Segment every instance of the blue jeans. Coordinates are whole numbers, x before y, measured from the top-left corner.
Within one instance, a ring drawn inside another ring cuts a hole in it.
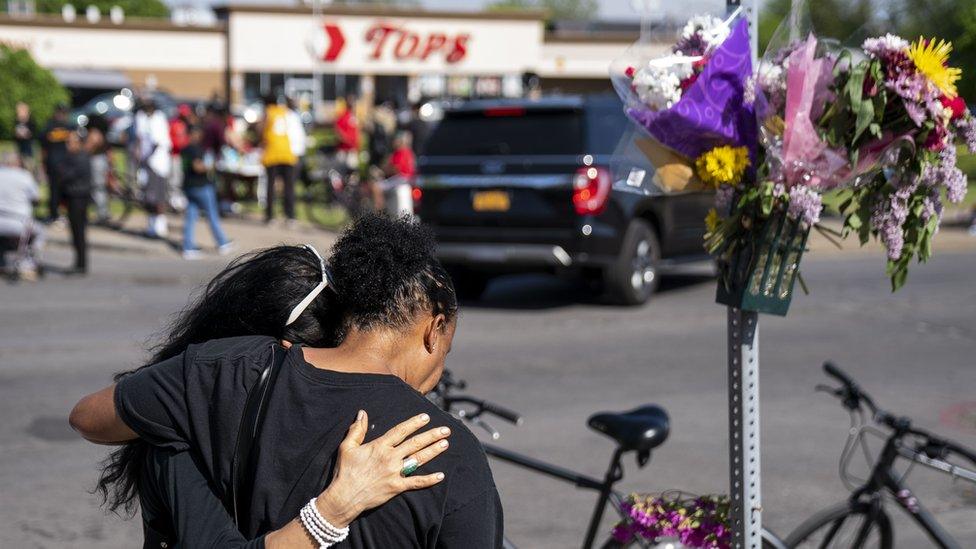
[[[207,218],[211,231],[218,246],[229,243],[220,226],[215,190],[212,184],[200,186],[188,187],[184,189],[188,202],[185,213],[183,247],[184,251],[196,249],[194,238],[194,231],[199,209],[203,211]]]

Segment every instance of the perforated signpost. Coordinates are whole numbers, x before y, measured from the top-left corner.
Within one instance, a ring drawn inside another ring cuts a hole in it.
[[[729,456],[731,509],[730,516],[733,532],[732,547],[736,549],[760,549],[762,545],[761,533],[762,529],[760,425],[759,364],[759,328],[758,313],[728,306],[727,332],[728,348]],[[757,37],[758,6],[755,0],[727,0],[727,7],[730,14],[741,7],[750,24],[750,33],[754,62],[757,57],[758,44]]]

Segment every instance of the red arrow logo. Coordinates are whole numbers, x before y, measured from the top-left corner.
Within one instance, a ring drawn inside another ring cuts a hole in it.
[[[334,61],[337,59],[345,45],[345,38],[339,26],[333,23],[328,23],[323,26],[329,40],[329,45],[322,57],[323,61]]]

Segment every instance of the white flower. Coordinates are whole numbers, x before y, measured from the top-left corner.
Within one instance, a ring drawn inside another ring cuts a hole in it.
[[[650,64],[635,73],[632,83],[638,96],[643,103],[653,110],[658,110],[670,108],[681,99],[681,92],[680,81],[690,75],[690,67],[687,74],[679,65],[663,67]]]
[[[897,51],[903,51],[909,48],[909,42],[898,36],[889,33],[882,37],[870,38],[865,40],[862,47],[870,56],[876,58],[888,52]]]
[[[698,15],[691,18],[682,30],[682,38],[689,39],[698,34],[707,45],[709,50],[713,49],[723,43],[732,30],[725,23],[722,19],[708,15]]]
[[[761,63],[758,69],[757,80],[759,87],[767,92],[786,91],[786,73],[783,67],[777,64],[771,63]]]
[[[743,94],[743,102],[747,105],[752,105],[755,103],[756,95],[756,79],[754,75],[750,75],[745,82]]]

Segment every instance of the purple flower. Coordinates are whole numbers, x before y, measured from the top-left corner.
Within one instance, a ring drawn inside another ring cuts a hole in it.
[[[959,203],[964,199],[968,189],[968,178],[957,166],[957,156],[955,147],[951,146],[945,148],[940,152],[938,164],[929,164],[923,167],[920,179],[922,185],[935,189],[941,186],[945,188],[947,199],[953,203]]]
[[[681,38],[672,49],[673,53],[680,54],[687,56],[699,56],[704,55],[708,47],[708,45],[699,33],[695,33],[690,36]]]
[[[792,187],[789,191],[789,196],[788,215],[794,219],[800,220],[808,225],[812,225],[819,222],[822,208],[822,198],[820,194],[806,187],[800,185]]]
[[[895,192],[877,202],[874,207],[871,219],[871,224],[878,233],[879,237],[886,248],[889,260],[896,261],[901,257],[904,246],[904,232],[903,228],[909,214],[908,203],[909,199],[915,192],[921,183],[920,178],[909,176],[897,176],[891,180],[891,184],[896,188]]]
[[[718,187],[715,196],[715,208],[721,213],[729,213],[733,200],[735,189],[728,185],[722,185]]]
[[[613,539],[618,542],[623,544],[631,541],[634,537],[635,532],[633,527],[629,524],[625,523],[620,523],[613,528],[612,535]]]
[[[970,153],[976,153],[976,118],[967,112],[963,117],[957,119],[955,123],[957,128],[962,134],[962,136]]]

